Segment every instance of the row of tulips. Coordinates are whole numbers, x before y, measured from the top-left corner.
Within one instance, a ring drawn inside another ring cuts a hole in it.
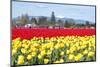
[[[26,28],[22,29],[18,28],[20,29],[17,28],[13,28],[15,29],[12,29],[12,39],[14,39],[18,37],[20,37],[22,39],[30,39],[35,36],[36,37],[50,37],[63,36],[77,36],[75,35],[80,36],[84,36],[85,35],[90,36],[95,34],[95,32],[96,34],[95,29],[45,29],[43,28],[39,29],[41,28],[37,29],[39,28],[33,29],[35,28],[30,29]]]
[[[88,61],[94,61],[95,59],[95,35],[90,35],[92,36],[67,36],[51,37],[52,38],[46,37],[47,38],[39,37],[34,37],[30,39],[31,40],[18,38],[12,40],[12,65],[30,65],[45,64],[49,64],[62,63],[73,62]]]

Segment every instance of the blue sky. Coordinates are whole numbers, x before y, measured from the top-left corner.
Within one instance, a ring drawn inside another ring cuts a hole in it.
[[[51,12],[54,11],[55,12],[55,16],[58,17],[64,18],[62,17],[77,19],[87,20],[93,22],[95,22],[95,7],[93,6],[86,6],[72,5],[64,5],[60,4],[62,5],[58,4],[52,4],[40,3],[36,3],[22,2],[12,2],[12,18],[15,18],[22,15],[23,14],[28,14],[30,16],[49,16],[50,17],[51,16]]]

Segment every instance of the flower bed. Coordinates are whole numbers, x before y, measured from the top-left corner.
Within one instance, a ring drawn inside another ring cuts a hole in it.
[[[63,36],[77,36],[75,35],[80,36],[88,35],[86,36],[95,35],[96,34],[95,29],[18,29],[14,28],[16,29],[12,29],[12,38],[14,39],[20,37],[22,39],[30,39],[34,37],[50,37]]]
[[[88,61],[94,61],[95,59],[95,35],[91,36],[70,36],[62,37],[64,36],[58,37],[54,37],[48,38],[48,37],[44,39],[45,38],[40,37],[40,38],[35,37],[30,40],[25,39],[21,40],[20,38],[17,38],[12,41],[12,65],[26,65],[47,64],[59,63],[72,62]]]
[[[56,29],[13,29],[12,34],[12,65],[31,65],[44,64],[48,64],[63,63],[72,62],[89,61],[95,61],[96,59],[95,52],[96,48],[95,50],[96,45],[95,40],[95,29],[58,29],[60,30]]]

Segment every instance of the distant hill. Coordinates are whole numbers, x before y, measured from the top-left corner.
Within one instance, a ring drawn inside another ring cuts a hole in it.
[[[57,20],[55,21],[62,20],[64,23],[67,19],[68,22],[72,22],[73,19],[75,23],[78,24],[86,24],[84,23],[88,20],[76,19],[71,18],[67,18],[63,17],[65,18],[56,17],[55,19]],[[29,16],[30,21],[32,18],[33,18],[46,17],[47,17],[48,22],[51,18],[52,17],[42,16]],[[95,22],[92,22],[88,21],[92,24]],[[20,19],[18,18],[13,18],[16,19]]]

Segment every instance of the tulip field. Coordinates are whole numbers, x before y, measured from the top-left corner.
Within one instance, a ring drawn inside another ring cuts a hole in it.
[[[12,38],[14,39],[18,37],[20,37],[22,39],[30,39],[34,37],[51,37],[64,36],[77,36],[75,35],[80,36],[88,35],[87,36],[95,35],[95,29],[48,29],[42,28],[44,29],[38,29],[40,28],[34,29],[35,28],[29,29],[30,28],[26,29],[28,28],[24,29],[18,29],[14,28],[16,29],[12,29]]]
[[[96,46],[95,37],[96,33],[95,29],[12,29],[12,56],[11,54],[12,58],[12,65],[31,65],[46,64],[50,64],[65,63],[74,62],[91,61],[95,61],[96,59]]]

